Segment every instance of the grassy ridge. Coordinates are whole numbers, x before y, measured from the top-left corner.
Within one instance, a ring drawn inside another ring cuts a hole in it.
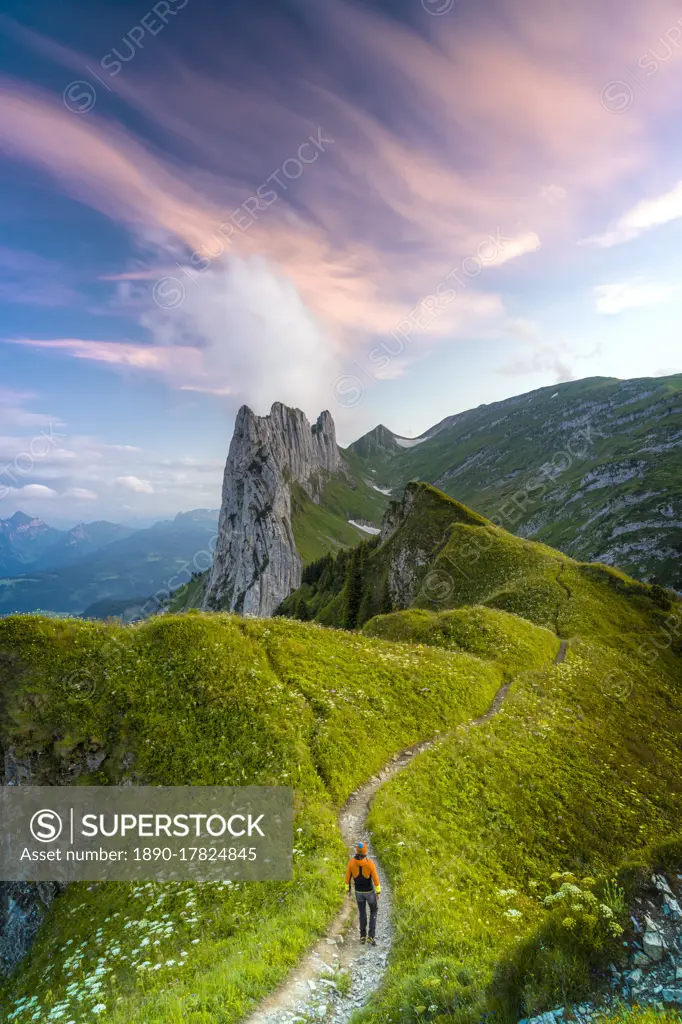
[[[603,932],[583,911],[552,913],[537,897],[551,892],[551,874],[568,871],[580,878],[609,879],[625,860],[676,836],[682,805],[681,761],[682,695],[680,658],[662,642],[655,662],[648,664],[637,655],[644,640],[662,639],[664,624],[657,608],[643,589],[617,574],[561,560],[563,599],[554,611],[560,633],[571,639],[565,664],[519,675],[500,714],[480,729],[470,730],[422,757],[380,791],[370,816],[376,845],[396,885],[397,941],[386,986],[365,1019],[376,1021],[477,1021],[492,1011],[508,1022],[589,996],[598,979],[594,972],[619,953],[620,940]],[[479,577],[479,597],[513,596],[517,611],[542,620],[534,590],[551,580],[551,573],[536,572],[534,586],[521,579],[511,556],[506,560],[507,586],[499,575],[506,552],[497,549],[490,556],[490,577]],[[438,614],[411,611],[369,623],[365,631],[394,636],[403,618],[403,636],[443,643],[450,621],[452,636],[463,635],[458,611]],[[485,638],[495,635],[484,612]],[[472,598],[473,584],[464,580],[460,587]],[[519,560],[525,549],[515,541]]]
[[[138,782],[173,784],[293,784],[296,792],[296,866],[294,882],[235,886],[74,884],[52,906],[29,957],[4,989],[6,1013],[35,995],[37,1003],[22,1005],[13,1020],[91,1020],[94,1006],[104,1022],[222,1024],[236,1020],[279,981],[324,928],[339,905],[344,852],[336,825],[336,810],[354,788],[381,767],[396,750],[484,711],[506,674],[504,664],[440,650],[399,645],[283,620],[242,620],[227,615],[192,615],[156,619],[134,628],[24,616],[0,621],[2,661],[2,747],[18,760],[32,763],[34,783],[76,782],[107,785],[128,777]],[[107,754],[98,770],[73,774],[88,754]],[[95,696],[83,700],[83,679]],[[372,696],[357,704],[358,691]]]
[[[421,609],[376,616],[367,623],[363,631],[364,635],[390,640],[430,645],[454,651],[465,651],[483,658],[503,658],[506,666],[516,672],[522,672],[530,665],[543,665],[550,662],[558,652],[559,642],[554,633],[503,611],[480,606],[438,613]]]
[[[624,598],[637,602],[652,615],[654,594],[662,594],[664,602],[669,600],[662,590],[636,581],[610,567],[577,563],[544,544],[523,540],[486,520],[424,482],[407,485],[402,505],[394,504],[388,514],[394,518],[394,529],[381,545],[363,544],[359,626],[383,611],[387,593],[393,611],[411,607],[435,610],[481,605],[506,611],[561,633],[558,617],[567,594],[566,568],[580,566],[581,598],[578,608],[585,611],[579,628],[590,632],[602,616],[615,614],[620,606],[609,599],[615,587]],[[281,614],[297,617],[313,618],[327,625],[342,626],[351,578],[351,557],[344,551],[334,560],[330,557],[319,564],[325,569],[313,583],[306,583],[282,603]]]

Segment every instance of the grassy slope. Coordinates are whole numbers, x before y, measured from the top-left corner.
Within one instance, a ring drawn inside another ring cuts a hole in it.
[[[557,636],[548,629],[538,627],[530,622],[500,610],[481,607],[463,608],[439,613],[421,609],[376,616],[366,624],[363,631],[364,635],[400,642],[407,642],[439,647],[453,651],[465,651],[482,658],[502,657],[506,666],[515,672],[522,672],[530,665],[549,663],[557,652]]]
[[[552,871],[609,874],[627,856],[671,836],[682,805],[680,781],[682,606],[661,607],[667,597],[607,567],[578,563],[545,546],[520,539],[491,525],[425,484],[409,488],[411,511],[389,540],[369,554],[365,590],[378,595],[396,565],[417,565],[412,609],[372,618],[362,630],[367,635],[489,656],[495,652],[520,673],[502,714],[481,730],[471,731],[420,759],[380,792],[371,817],[378,848],[397,885],[398,944],[387,986],[370,1016],[383,1021],[436,1019],[447,1013],[472,1022],[494,1009],[510,1021],[589,993],[596,952],[591,944],[560,935],[549,954],[539,955],[547,914],[533,897],[533,880],[545,887]],[[321,618],[339,615],[344,595],[312,586],[300,590]],[[536,665],[552,634],[570,640],[566,663],[543,671],[523,671]],[[496,975],[525,935],[530,944],[510,977]],[[520,895],[510,903],[497,891],[514,889]]]
[[[612,1013],[606,1014],[601,1018],[602,1024],[682,1024],[682,1014],[678,1011],[670,1009],[664,1010],[658,1010],[651,1007],[644,1008],[640,1007],[630,1010],[624,1007],[620,1010]]]
[[[292,489],[292,526],[297,549],[305,565],[330,552],[354,545],[365,535],[362,531],[350,525],[349,520],[364,521],[379,526],[387,501],[386,497],[375,490],[365,481],[357,460],[351,455],[344,454],[351,486],[345,477],[333,477],[327,482],[319,505],[314,503],[301,488],[295,485]]]
[[[31,616],[0,621],[0,649],[13,658],[3,662],[1,746],[20,758],[33,758],[35,782],[70,781],[65,770],[89,752],[104,748],[109,752],[98,772],[80,776],[79,782],[104,785],[124,778],[123,755],[134,752],[134,779],[162,784],[293,784],[296,788],[297,867],[294,882],[239,886],[73,885],[54,903],[31,954],[4,992],[10,1002],[35,994],[43,1016],[70,995],[63,1020],[90,1020],[93,1005],[105,1004],[100,1021],[146,1024],[233,1022],[281,979],[339,907],[344,853],[335,824],[336,811],[345,798],[402,747],[484,711],[507,672],[503,664],[426,648],[420,649],[280,620],[247,620],[194,613],[126,628],[72,620],[61,622]],[[85,701],[67,685],[74,672],[92,679],[96,696]],[[376,699],[357,705],[356,692],[369,686]],[[100,956],[106,972],[98,989],[95,973]],[[36,1006],[14,1017],[21,1024],[31,1019]],[[90,995],[79,1001],[87,978]]]
[[[108,1022],[233,1022],[282,977],[339,905],[342,855],[333,816],[349,792],[405,744],[468,720],[485,709],[501,681],[517,677],[501,713],[484,727],[466,731],[419,759],[380,792],[371,815],[376,845],[396,888],[397,940],[386,985],[366,1015],[377,1021],[477,1020],[490,1009],[510,1020],[585,991],[599,950],[581,934],[570,933],[532,896],[554,870],[608,874],[626,857],[676,835],[681,805],[680,613],[658,607],[655,592],[608,569],[586,566],[495,529],[429,488],[420,488],[408,528],[393,544],[423,543],[436,553],[420,573],[448,563],[474,531],[480,541],[474,576],[454,576],[438,604],[369,622],[364,636],[288,621],[194,615],[163,619],[128,629],[28,618],[0,622],[0,643],[35,666],[29,676],[16,675],[5,699],[3,746],[15,744],[24,756],[38,749],[47,775],[74,752],[105,743],[112,752],[93,782],[119,778],[122,753],[135,749],[137,778],[174,782],[280,782],[297,786],[298,868],[293,884],[227,888],[153,887],[144,911],[131,910],[142,897],[126,886],[73,887],[55,905],[30,959],[12,986],[13,999],[37,987],[40,1000],[62,998],[67,982],[92,974],[98,955],[114,970],[102,991]],[[155,973],[131,971],[123,956],[140,959],[138,925],[125,930],[125,917],[161,922],[163,911],[176,929],[147,959],[183,961]],[[96,673],[96,702],[83,705],[60,682],[75,670]],[[63,970],[67,936],[84,949],[84,960],[70,977]],[[571,640],[565,664],[548,668],[558,648],[557,634]],[[375,694],[372,702],[356,702],[359,687]]]
[[[191,610],[200,607],[203,600],[206,585],[208,578],[207,572],[200,575],[183,586],[174,591],[171,597],[168,610],[175,614]]]
[[[657,574],[664,584],[682,588],[676,549],[682,542],[679,478],[682,467],[682,375],[630,381],[594,378],[561,385],[462,413],[426,442],[394,454],[382,450],[361,461],[379,485],[399,488],[413,478],[430,481],[449,494],[515,532],[540,540],[579,558],[608,560],[641,578]],[[585,477],[594,472],[601,479]]]
[[[417,761],[379,793],[371,815],[377,849],[395,881],[398,941],[386,986],[367,1017],[377,1021],[480,1020],[481,1013],[495,1011],[505,1020],[515,1020],[588,995],[595,985],[594,967],[618,955],[618,940],[597,949],[594,936],[562,924],[568,911],[553,916],[538,902],[537,892],[548,892],[552,872],[571,871],[580,876],[609,877],[624,860],[677,835],[682,802],[680,774],[682,715],[681,658],[682,611],[659,611],[644,588],[611,571],[587,567],[497,531],[496,539],[472,580],[459,579],[447,600],[452,604],[474,601],[504,605],[540,624],[554,622],[559,634],[571,640],[565,664],[519,676],[501,714],[481,729],[468,731]],[[467,636],[465,612],[408,612],[368,622],[364,632],[448,644]],[[485,611],[483,634],[476,637],[477,650],[498,649],[498,624]],[[450,542],[455,551],[465,527],[457,527]]]

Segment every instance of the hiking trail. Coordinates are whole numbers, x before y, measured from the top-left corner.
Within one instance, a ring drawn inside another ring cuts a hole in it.
[[[263,1000],[245,1020],[245,1024],[304,1024],[316,1019],[331,1024],[345,1024],[354,1012],[364,1006],[381,984],[393,941],[392,910],[392,893],[390,881],[375,854],[370,851],[380,876],[381,886],[376,932],[377,947],[363,946],[358,942],[356,899],[346,901],[325,936],[319,940],[282,984]],[[379,788],[410,764],[414,757],[439,745],[454,735],[452,731],[413,745],[394,755],[385,767],[351,795],[339,814],[339,825],[343,841],[350,850],[358,839],[371,843],[366,823],[372,801]],[[514,679],[500,686],[488,711],[463,726],[467,729],[483,725],[498,713]],[[559,665],[565,660],[568,641],[563,639],[552,664]],[[335,978],[347,971],[351,987],[340,986]]]

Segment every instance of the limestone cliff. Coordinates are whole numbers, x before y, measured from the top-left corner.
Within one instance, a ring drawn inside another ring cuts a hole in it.
[[[318,503],[329,476],[343,471],[343,463],[336,442],[334,422],[329,412],[323,412],[312,427],[302,411],[275,403],[268,416],[258,417],[245,405],[239,411],[225,469],[217,544],[202,607],[209,610],[222,609],[250,615],[270,615],[301,581],[301,560],[297,552],[292,527],[292,485],[297,483],[313,501]]]

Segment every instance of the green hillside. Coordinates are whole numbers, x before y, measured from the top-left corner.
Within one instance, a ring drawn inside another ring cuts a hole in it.
[[[292,527],[298,553],[306,565],[330,552],[336,552],[343,548],[354,546],[364,534],[361,529],[350,524],[350,520],[363,524],[367,523],[378,528],[388,501],[387,496],[374,489],[365,479],[359,461],[351,455],[344,455],[345,475],[330,478],[325,485],[320,503],[314,503],[301,488],[294,485],[292,489]]]
[[[605,967],[627,955],[627,900],[653,863],[682,866],[678,837],[682,798],[681,607],[663,589],[635,582],[608,568],[577,563],[552,549],[509,535],[427,485],[413,485],[389,512],[386,539],[339,556],[354,567],[355,602],[389,600],[393,608],[353,632],[282,618],[263,620],[193,613],[124,626],[32,616],[0,620],[0,745],[11,763],[29,766],[33,783],[284,784],[296,787],[296,868],[293,882],[244,885],[73,885],[50,906],[29,957],[4,984],[7,1019],[84,1021],[96,1018],[108,1024],[210,1024],[236,1021],[277,985],[334,916],[343,898],[342,871],[345,855],[335,816],[350,793],[408,745],[440,733],[442,740],[380,789],[371,811],[374,846],[393,884],[396,936],[384,985],[361,1016],[383,1024],[459,1021],[477,1024],[487,1013],[506,1023],[589,995],[605,984]],[[332,582],[337,563],[330,558],[304,600],[332,619],[349,596]],[[570,911],[542,901],[568,877],[592,897]],[[502,684],[512,683],[500,713],[474,730],[463,726],[486,711]],[[480,554],[469,577],[455,575],[451,561],[474,541]],[[85,690],[67,685],[75,676],[92,682]]]
[[[335,813],[347,796],[401,748],[483,712],[506,675],[503,664],[436,650],[418,649],[289,622],[196,614],[163,618],[127,628],[73,620],[62,623],[37,617],[14,617],[0,621],[0,650],[3,654],[1,746],[19,761],[32,763],[35,783],[71,782],[78,764],[77,782],[105,785],[127,779],[154,784],[279,784],[296,786],[297,867],[294,882],[236,886],[74,884],[54,903],[29,958],[6,987],[7,1006],[35,994],[46,1020],[48,1007],[65,1005],[75,1021],[90,1020],[92,1006],[104,1003],[108,1010],[99,1019],[109,1022],[236,1021],[262,995],[279,982],[338,908],[344,851],[336,830]],[[95,698],[83,704],[82,691],[64,685],[76,672],[91,679]],[[380,697],[362,709],[354,707],[358,686],[370,686]],[[82,769],[88,754],[107,754],[96,773]],[[159,950],[142,951],[142,935],[162,939]],[[175,961],[157,973],[138,967],[151,957],[152,964]],[[107,970],[99,986],[93,977],[102,956]],[[14,1018],[20,1024],[32,1019],[34,1004]],[[371,748],[357,756],[369,731],[375,734]],[[129,921],[146,918],[143,934]],[[132,752],[134,767],[125,769]]]
[[[436,425],[407,449],[382,425],[349,447],[376,485],[399,492],[410,479],[426,480],[510,531],[550,544],[573,557],[615,565],[637,577],[681,589],[680,559],[682,540],[682,374],[670,377],[623,380],[593,378],[554,386],[457,414]]]

